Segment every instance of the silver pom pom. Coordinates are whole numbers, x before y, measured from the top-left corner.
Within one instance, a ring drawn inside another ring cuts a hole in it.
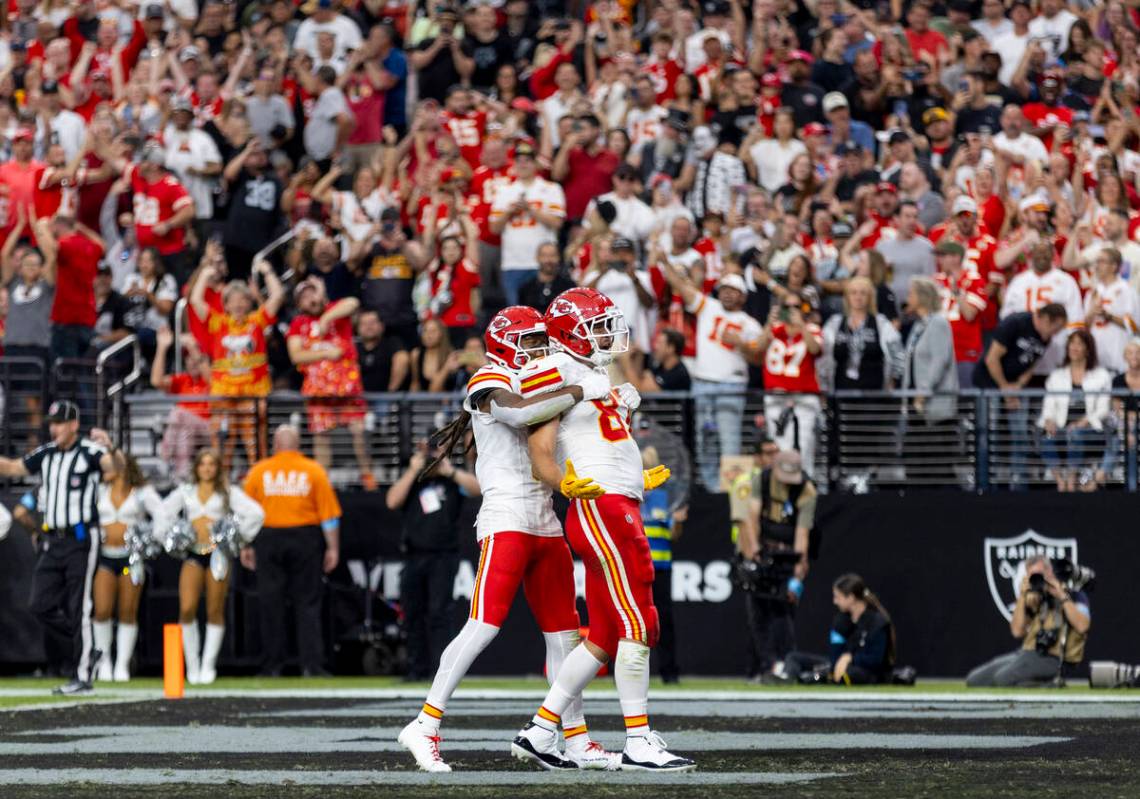
[[[229,559],[225,553],[219,548],[211,553],[209,564],[210,573],[217,582],[222,582],[228,574],[229,570]]]
[[[174,521],[168,530],[162,544],[164,549],[167,554],[178,559],[185,559],[188,550],[196,543],[197,537],[191,525],[187,520],[180,518]]]
[[[228,558],[236,558],[240,553],[242,541],[236,517],[230,513],[215,521],[212,527],[210,537],[211,543]]]

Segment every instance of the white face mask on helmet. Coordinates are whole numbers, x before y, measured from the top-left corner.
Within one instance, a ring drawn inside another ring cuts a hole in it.
[[[606,312],[587,321],[581,321],[573,328],[574,335],[590,344],[591,353],[587,356],[569,349],[552,337],[550,341],[551,348],[563,351],[579,359],[587,361],[597,367],[606,367],[619,355],[629,351],[629,330],[623,314],[618,308],[613,307]],[[607,346],[603,347],[600,340],[610,338]]]

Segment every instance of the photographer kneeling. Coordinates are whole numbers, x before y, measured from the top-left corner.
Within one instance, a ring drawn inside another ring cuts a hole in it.
[[[887,611],[858,574],[849,573],[838,578],[833,585],[833,602],[839,612],[832,624],[830,635],[830,658],[803,652],[792,652],[785,658],[783,673],[786,680],[807,683],[819,683],[827,680],[848,685],[876,684],[890,681],[896,650],[895,629]]]
[[[1059,662],[1063,645],[1065,672],[1081,663],[1091,622],[1088,596],[1082,591],[1069,589],[1058,579],[1052,563],[1043,555],[1035,555],[1025,560],[1025,571],[1010,624],[1011,635],[1024,640],[1021,649],[999,656],[971,671],[967,678],[968,687],[1003,687],[1040,685],[1051,681],[1061,673]]]

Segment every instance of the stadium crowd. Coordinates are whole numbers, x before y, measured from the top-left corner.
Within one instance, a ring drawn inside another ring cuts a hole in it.
[[[1112,406],[1087,392],[1140,387],[1140,345],[1135,342],[1140,284],[1140,12],[1123,2],[831,0],[580,0],[428,0],[203,1],[12,0],[0,34],[0,237],[3,241],[0,310],[5,355],[42,359],[83,357],[134,333],[149,360],[152,387],[174,394],[224,397],[219,406],[184,400],[170,417],[164,450],[186,476],[197,440],[227,426],[255,461],[257,403],[277,388],[302,390],[319,460],[331,429],[349,427],[366,487],[374,484],[364,441],[362,392],[458,390],[483,363],[482,323],[501,306],[522,303],[542,309],[565,288],[588,285],[611,297],[629,321],[632,349],[616,368],[642,390],[693,390],[699,448],[739,454],[746,386],[765,388],[767,432],[784,448],[800,448],[810,470],[821,393],[836,389],[912,388],[915,415],[933,427],[954,419],[954,404],[922,396],[964,388],[1045,386],[1065,393],[1030,421],[1008,400],[1012,427],[1039,426],[1059,488],[1096,487],[1112,464],[1099,461],[1093,479],[1076,478],[1091,436],[1105,433]],[[186,331],[170,332],[178,299],[187,299]],[[175,347],[185,348],[184,372],[170,372]]]

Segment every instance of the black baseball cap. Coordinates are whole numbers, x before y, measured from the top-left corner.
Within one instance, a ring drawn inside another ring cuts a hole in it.
[[[382,210],[380,217],[381,221],[400,221],[400,213],[398,209],[393,207],[387,207]]]
[[[64,400],[57,400],[51,404],[48,410],[47,417],[50,422],[56,422],[79,421],[79,410],[76,404],[70,401]]]
[[[611,251],[625,250],[634,251],[635,248],[633,243],[630,239],[623,237],[615,237],[611,244]]]

